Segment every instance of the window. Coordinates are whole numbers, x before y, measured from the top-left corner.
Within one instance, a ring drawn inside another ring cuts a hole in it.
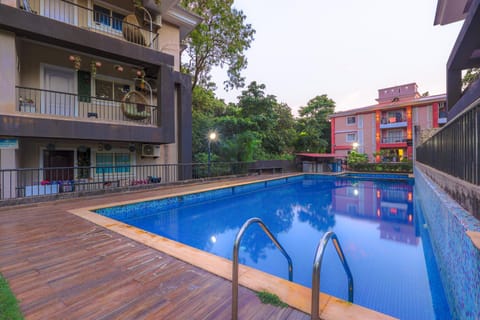
[[[356,122],[356,117],[354,116],[350,116],[352,117],[347,117],[347,124],[352,125],[350,124],[355,124]]]
[[[109,153],[96,153],[96,174],[111,173],[129,173],[130,171],[131,162],[130,153],[114,152]]]
[[[96,5],[94,5],[94,21],[98,24],[109,27],[117,31],[122,31],[122,26],[123,20],[125,16],[121,14],[115,12],[109,9]]]
[[[115,79],[102,79],[97,77],[95,80],[95,96],[100,99],[120,101],[124,98],[125,94],[130,91],[131,85],[121,80]]]
[[[356,133],[347,133],[346,140],[346,142],[355,142],[357,141],[357,137]]]
[[[385,143],[397,143],[404,142],[406,138],[406,137],[403,130],[388,130],[385,135],[384,142]]]

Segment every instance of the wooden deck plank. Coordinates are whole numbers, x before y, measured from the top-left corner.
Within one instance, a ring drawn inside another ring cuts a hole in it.
[[[231,315],[231,283],[219,277],[94,224],[71,214],[66,211],[77,208],[131,200],[139,197],[139,193],[122,193],[112,195],[5,208],[0,208],[0,271],[10,283],[12,289],[20,300],[20,306],[27,319],[220,319],[229,319]],[[240,319],[309,319],[307,315],[291,308],[283,309],[261,304],[253,291],[240,287]],[[153,190],[142,192],[141,197],[154,197],[160,193],[179,192],[175,187],[164,191]]]

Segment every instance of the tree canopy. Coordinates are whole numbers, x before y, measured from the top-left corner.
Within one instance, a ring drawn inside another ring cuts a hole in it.
[[[293,157],[294,152],[308,151],[313,152],[323,152],[329,148],[330,132],[330,126],[327,119],[329,114],[333,113],[335,103],[325,95],[317,96],[299,111],[300,117],[295,119],[289,106],[283,103],[278,102],[276,96],[265,93],[266,85],[255,82],[250,83],[238,98],[238,102],[227,104],[222,100],[217,99],[211,89],[200,87],[194,88],[193,101],[193,149],[195,162],[205,162],[207,156],[208,132],[217,131],[219,138],[212,146],[213,161],[246,161],[276,159],[288,159]]]
[[[249,48],[254,38],[255,31],[250,24],[245,23],[246,17],[241,10],[233,8],[233,0],[182,0],[182,5],[203,18],[203,22],[192,32],[186,40],[187,47],[184,52],[188,59],[182,66],[184,70],[192,75],[192,83],[193,89],[198,85],[205,87],[211,86],[211,71],[213,67],[222,67],[227,66],[228,79],[224,84],[226,89],[239,88],[244,86],[245,79],[241,76],[241,71],[247,67],[247,59],[244,52]]]
[[[299,111],[300,118],[298,119],[296,127],[298,134],[296,138],[295,145],[296,150],[300,150],[310,152],[326,152],[330,147],[330,123],[328,120],[328,116],[334,112],[335,102],[325,94],[312,98],[308,103],[307,106],[301,107]]]

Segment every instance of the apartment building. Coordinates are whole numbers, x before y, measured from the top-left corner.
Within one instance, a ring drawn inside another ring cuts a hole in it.
[[[448,121],[445,106],[446,98],[445,94],[429,96],[423,96],[418,93],[418,87],[416,82],[397,86],[379,89],[378,93],[377,104],[336,113],[330,116],[331,129],[332,153],[345,157],[351,150],[355,149],[361,153],[366,153],[371,161],[400,161],[406,158],[411,159],[413,154],[413,131],[416,126],[421,130],[440,127]]]
[[[70,167],[130,166],[136,164],[191,163],[191,78],[180,72],[180,58],[183,39],[202,21],[199,17],[181,7],[178,0],[144,1],[120,0],[0,0],[0,169]],[[62,175],[61,179],[94,178],[98,171],[71,171],[68,177]],[[42,178],[51,181],[57,177],[51,176]]]

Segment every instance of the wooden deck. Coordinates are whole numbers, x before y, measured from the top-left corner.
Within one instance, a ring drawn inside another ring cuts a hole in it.
[[[226,183],[218,180],[212,183],[164,188],[147,191],[115,194],[44,203],[34,205],[0,208],[0,271],[9,282],[14,293],[20,301],[20,305],[26,319],[221,319],[231,319],[231,283],[226,280],[99,226],[67,212],[68,210],[101,204],[162,195],[185,189],[193,191]],[[262,304],[251,290],[240,288],[239,319],[310,319],[309,315],[291,308],[279,308]]]

